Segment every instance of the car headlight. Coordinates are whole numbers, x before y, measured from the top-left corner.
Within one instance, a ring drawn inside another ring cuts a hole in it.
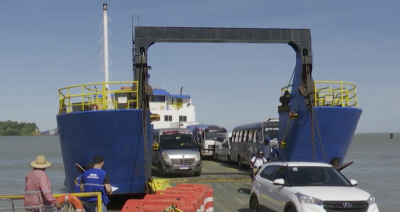
[[[163,152],[162,155],[164,161],[168,163],[172,163],[172,162],[167,153],[165,152]]]
[[[375,204],[376,202],[376,201],[375,197],[371,195],[368,199],[367,202],[369,205]]]
[[[200,161],[201,159],[200,153],[198,152],[196,156],[195,161],[196,162]]]
[[[300,203],[307,204],[323,205],[322,204],[323,201],[317,198],[305,195],[300,193],[299,193],[294,194],[298,197]]]

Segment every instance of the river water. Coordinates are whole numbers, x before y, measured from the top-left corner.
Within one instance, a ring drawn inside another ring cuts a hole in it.
[[[400,211],[400,201],[398,201],[400,184],[400,156],[399,152],[400,148],[400,134],[394,134],[394,139],[389,139],[389,133],[382,134],[359,134],[355,135],[345,161],[355,160],[355,163],[342,171],[347,177],[358,181],[358,187],[375,195],[380,211],[387,212],[396,212]],[[63,184],[65,175],[64,174],[63,163],[58,136],[13,137],[0,137],[0,194],[19,193],[24,193],[24,181],[25,175],[31,170],[29,163],[35,159],[37,155],[41,154],[45,155],[48,160],[54,165],[46,171],[52,183],[54,193],[66,192]]]

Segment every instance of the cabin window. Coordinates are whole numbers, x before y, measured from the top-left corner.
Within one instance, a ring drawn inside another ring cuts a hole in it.
[[[165,115],[164,117],[164,121],[168,121],[171,122],[172,120],[172,116],[170,115]]]
[[[179,116],[179,121],[182,122],[186,122],[187,120],[187,116]]]
[[[161,102],[159,103],[164,102],[165,102],[166,98],[165,96],[155,95],[150,97],[150,102]]]

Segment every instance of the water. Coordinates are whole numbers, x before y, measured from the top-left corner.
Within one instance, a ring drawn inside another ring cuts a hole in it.
[[[399,161],[400,157],[398,153],[400,149],[400,133],[394,135],[394,139],[389,139],[389,133],[382,134],[361,134],[355,135],[345,161],[355,160],[355,163],[342,171],[347,177],[358,181],[358,187],[371,193],[376,196],[377,202],[381,211],[386,212],[397,212],[400,207],[400,201],[398,201],[400,182],[400,165]],[[24,181],[25,175],[31,170],[29,163],[35,159],[37,155],[41,154],[45,155],[48,160],[54,165],[46,171],[52,183],[53,191],[55,193],[65,192],[64,185],[64,172],[60,146],[58,136],[17,137],[0,137],[0,193],[4,194],[11,193],[24,193]]]

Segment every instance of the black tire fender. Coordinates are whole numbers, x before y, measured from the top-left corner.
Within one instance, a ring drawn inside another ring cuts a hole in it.
[[[291,206],[292,207],[297,211],[298,211],[295,205],[296,204],[294,204],[291,202],[287,202],[284,208],[284,211],[286,212],[287,208]]]

